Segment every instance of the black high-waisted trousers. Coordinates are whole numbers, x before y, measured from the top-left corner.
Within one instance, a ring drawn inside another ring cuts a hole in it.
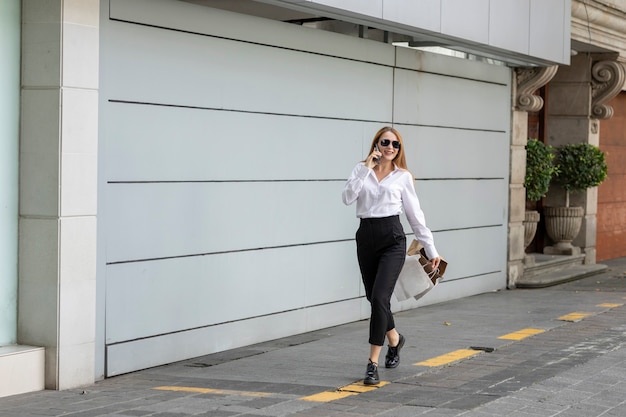
[[[389,217],[361,219],[359,228],[356,233],[357,253],[358,261],[367,298],[371,305],[371,313],[369,343],[373,345],[383,346],[386,332],[395,328],[394,319],[390,309],[390,300],[397,280],[405,260],[406,248],[406,237],[398,215]]]

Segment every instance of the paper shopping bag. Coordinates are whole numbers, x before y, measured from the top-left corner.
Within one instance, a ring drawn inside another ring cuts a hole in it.
[[[414,239],[411,243],[407,251],[407,255],[419,255],[419,259],[420,263],[424,269],[431,279],[434,285],[435,285],[442,279],[444,274],[447,267],[447,262],[442,258],[440,263],[437,269],[433,270],[432,266],[429,261],[424,248],[418,241]]]
[[[434,287],[435,285],[425,271],[420,262],[420,255],[415,255],[411,256],[406,256],[405,262],[399,276],[393,293],[398,301],[404,301],[412,298],[419,299]]]
[[[424,248],[415,238],[410,244],[405,261],[394,290],[394,295],[398,301],[404,301],[411,298],[418,299],[422,297],[436,286],[443,277],[448,263],[442,259],[438,268],[433,269],[426,255]]]

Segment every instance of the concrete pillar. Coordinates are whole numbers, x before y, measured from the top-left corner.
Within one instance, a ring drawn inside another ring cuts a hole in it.
[[[515,73],[514,91],[512,95],[514,99],[512,115],[510,158],[509,210],[508,229],[508,253],[507,288],[515,288],[518,281],[523,277],[525,258],[524,238],[525,234],[524,226],[526,202],[526,191],[524,187],[526,168],[526,146],[528,138],[528,111],[537,112],[543,107],[543,99],[534,93],[552,79],[557,70],[556,66],[551,67],[518,68]]]
[[[19,259],[18,342],[45,347],[45,386],[49,389],[66,389],[94,383],[96,272],[96,230],[99,32],[99,0],[22,0],[22,67],[20,161]]]
[[[524,111],[514,110],[512,113],[512,133],[510,153],[510,173],[509,196],[508,251],[508,276],[507,287],[512,289],[516,287],[517,282],[523,274],[524,249],[524,227],[523,222],[525,218],[525,187],[524,189],[526,151],[525,148],[527,142],[528,130],[528,112]]]

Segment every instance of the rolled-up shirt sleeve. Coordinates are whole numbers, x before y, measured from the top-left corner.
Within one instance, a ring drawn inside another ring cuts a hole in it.
[[[425,216],[423,212],[418,198],[416,193],[412,175],[407,171],[403,177],[403,180],[406,181],[406,186],[403,187],[402,198],[402,204],[408,221],[415,235],[415,237],[424,247],[427,257],[431,259],[439,256],[434,244],[434,240],[432,232],[426,225]]]

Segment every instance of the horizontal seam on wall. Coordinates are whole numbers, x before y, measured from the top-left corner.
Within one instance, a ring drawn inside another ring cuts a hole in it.
[[[166,183],[164,184],[193,183],[264,183],[287,182],[285,183],[294,182],[344,182],[348,179],[241,179],[237,180],[113,180],[107,181],[107,184],[161,184]]]
[[[131,260],[107,262],[106,265],[113,265],[129,263],[144,262],[175,259],[193,257],[218,255],[234,253],[239,253],[257,251],[289,248],[294,247],[318,245],[353,241],[355,239],[341,239],[343,240],[338,240],[317,242],[282,245],[262,247],[241,249],[233,250],[210,252],[203,253],[172,256],[139,259]]]
[[[108,18],[112,21],[165,30],[194,35],[248,44],[309,54],[362,63],[384,67],[392,69],[399,69],[450,78],[462,79],[487,84],[508,87],[507,83],[491,81],[468,77],[440,73],[432,71],[417,70],[417,69],[385,64],[359,59],[346,57],[307,50],[292,48],[284,46],[275,45],[264,43],[210,34],[159,25],[128,20],[116,18]],[[395,63],[396,57],[393,58]]]
[[[337,240],[303,243],[262,247],[210,252],[193,254],[148,258],[144,258],[128,260],[107,262],[106,266],[131,263],[148,262],[177,259],[206,256],[210,256],[237,253],[279,249],[308,246],[350,242],[356,240],[353,238],[349,239],[341,239]],[[473,226],[457,228],[436,230],[432,230],[433,233],[448,232],[455,231],[472,230],[501,227],[504,224],[493,224],[489,225]],[[407,237],[414,235],[410,233]]]
[[[311,115],[270,112],[266,112],[250,110],[221,108],[178,104],[149,102],[129,100],[113,99],[108,99],[108,103],[123,104],[127,104],[174,108],[225,112],[253,114],[286,117],[293,117],[314,119],[346,121],[372,123],[389,124],[396,126],[402,126],[423,127],[447,129],[458,130],[482,132],[499,133],[508,133],[504,130],[494,129],[474,128],[454,126],[434,125],[411,123],[401,123],[388,121],[376,120],[358,119]]]
[[[265,314],[233,320],[199,326],[163,333],[126,340],[109,343],[105,343],[107,347],[149,339],[153,338],[166,336],[170,335],[214,327],[229,324],[243,322],[250,320],[298,311],[323,306],[335,304],[347,301],[357,300],[366,298],[364,296],[358,296],[360,297],[355,297],[317,304],[291,309],[283,310]]]
[[[170,184],[203,183],[280,183],[303,182],[344,182],[348,179],[241,179],[237,180],[111,180],[107,181],[107,184]],[[506,179],[502,177],[474,177],[472,178],[414,178],[414,180],[423,181],[500,181]]]

